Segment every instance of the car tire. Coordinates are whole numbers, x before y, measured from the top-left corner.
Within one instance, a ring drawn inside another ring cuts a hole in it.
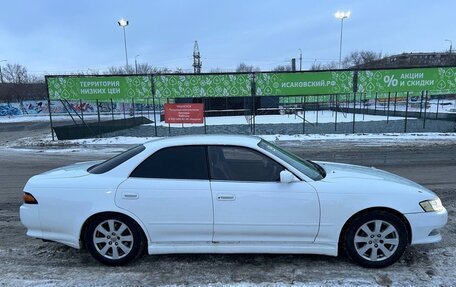
[[[106,214],[97,217],[89,223],[85,233],[84,240],[87,248],[90,253],[95,259],[104,264],[114,266],[125,265],[138,257],[142,254],[145,247],[146,240],[142,233],[140,226],[133,220],[125,215],[117,214]]]
[[[355,217],[350,223],[346,231],[344,244],[346,255],[351,259],[364,267],[371,268],[380,268],[388,266],[397,261],[403,255],[408,243],[408,234],[406,225],[400,218],[386,211],[373,211],[368,213],[363,213]]]

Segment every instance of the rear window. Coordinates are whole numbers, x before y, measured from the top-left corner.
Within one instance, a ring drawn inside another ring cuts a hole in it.
[[[101,163],[95,165],[91,167],[87,170],[89,173],[96,174],[101,174],[109,171],[126,161],[140,153],[145,150],[145,149],[144,145],[139,145],[117,155]]]

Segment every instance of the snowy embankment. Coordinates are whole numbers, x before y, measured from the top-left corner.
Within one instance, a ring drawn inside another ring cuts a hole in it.
[[[255,135],[269,141],[294,141],[298,142],[313,141],[349,141],[370,143],[374,145],[384,144],[385,145],[393,145],[401,142],[426,141],[443,141],[456,143],[456,133],[384,133],[380,134],[308,134],[286,135]],[[42,138],[25,138],[12,143],[16,146],[60,146],[100,145],[132,145],[141,144],[153,140],[159,139],[162,137],[127,137],[123,136],[104,138],[95,138],[72,140],[53,141],[49,135]]]

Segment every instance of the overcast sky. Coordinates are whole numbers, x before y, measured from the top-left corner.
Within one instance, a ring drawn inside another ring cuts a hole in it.
[[[426,1],[365,1],[361,1],[247,0],[217,0],[107,1],[85,0],[78,1],[62,0],[0,0],[0,60],[25,65],[32,73],[63,73],[92,70],[101,70],[125,64],[122,28],[117,25],[117,20],[123,17],[131,23],[126,29],[129,62],[133,65],[136,54],[139,62],[147,62],[153,66],[184,69],[190,71],[194,41],[198,40],[205,73],[213,68],[234,69],[241,61],[265,70],[288,63],[292,57],[299,57],[299,47],[303,54],[303,68],[308,69],[315,60],[324,63],[329,60],[337,60],[339,52],[340,22],[333,15],[338,10],[351,10],[351,17],[344,22],[344,34],[343,55],[355,50],[369,50],[390,54],[405,52],[422,52],[443,51],[450,46],[444,39],[452,39],[456,46],[456,0]]]

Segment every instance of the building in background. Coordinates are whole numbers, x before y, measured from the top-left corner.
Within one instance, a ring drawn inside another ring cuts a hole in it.
[[[351,67],[357,69],[366,69],[389,68],[396,68],[419,67],[425,67],[448,66],[456,66],[456,53],[451,53],[447,52],[443,53],[404,53],[385,57],[381,59]]]

